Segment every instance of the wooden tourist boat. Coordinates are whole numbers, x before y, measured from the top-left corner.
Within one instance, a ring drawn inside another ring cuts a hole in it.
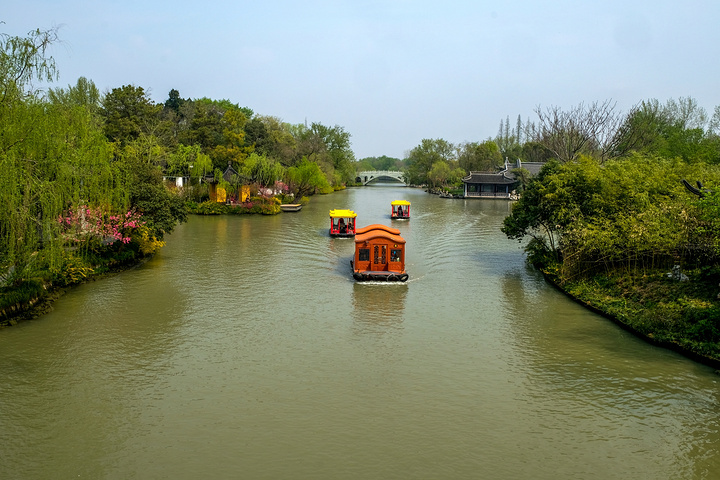
[[[356,219],[357,215],[353,210],[339,209],[330,210],[330,228],[329,235],[335,237],[351,237],[356,235]]]
[[[400,235],[400,231],[399,229],[380,224],[372,224],[364,227],[360,227],[356,229],[356,235],[362,234],[372,230],[383,230],[389,233],[396,235]]]
[[[409,277],[405,269],[405,246],[406,242],[399,234],[399,230],[379,224],[375,224],[357,230],[355,237],[355,251],[354,258],[350,262],[354,278],[359,281],[393,281],[406,282]]]
[[[281,204],[280,207],[282,211],[287,212],[297,212],[301,210],[302,206],[302,204]]]
[[[411,202],[404,200],[395,200],[391,202],[391,218],[396,219],[410,219],[410,208]]]

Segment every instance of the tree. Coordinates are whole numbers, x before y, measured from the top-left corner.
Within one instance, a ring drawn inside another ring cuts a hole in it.
[[[32,79],[53,80],[55,73],[54,59],[45,56],[46,49],[56,38],[55,31],[43,32],[37,30],[24,38],[2,36],[0,43],[0,146],[0,202],[4,206],[0,211],[0,278],[11,272],[14,279],[21,280],[30,275],[32,268],[45,268],[59,265],[64,254],[58,219],[70,205],[86,204],[101,205],[106,209],[120,208],[125,205],[124,185],[111,161],[111,151],[88,105],[81,101],[56,101],[45,105],[36,97],[31,85]]]
[[[57,29],[42,30],[37,29],[28,33],[28,37],[19,37],[0,34],[0,103],[4,104],[18,99],[33,97],[37,93],[33,88],[32,80],[51,82],[57,79],[58,74],[54,59],[46,54],[48,48],[58,41]]]
[[[298,165],[290,167],[287,172],[288,184],[292,192],[299,198],[319,192],[326,192],[331,188],[324,173],[317,164],[304,157]]]
[[[248,142],[254,142],[258,154],[264,154],[276,160],[285,167],[291,166],[296,162],[297,148],[297,140],[293,133],[290,125],[281,121],[278,117],[266,116],[260,116],[253,119],[253,121],[259,121],[262,125],[264,129],[264,136],[260,132],[259,126],[254,133],[248,133],[249,137]]]
[[[500,127],[497,135],[494,140],[498,148],[502,159],[509,158],[514,160],[520,156],[522,145],[522,126],[521,117],[518,116],[515,128],[512,130],[510,126],[509,115],[505,120],[500,122]]]
[[[462,144],[458,149],[458,153],[457,157],[459,166],[468,172],[473,171],[493,171],[503,165],[503,158],[499,148],[495,142],[491,140],[487,140],[481,143],[471,142]]]
[[[392,157],[382,156],[380,157],[368,157],[360,160],[358,163],[362,162],[362,164],[366,166],[359,167],[356,165],[358,171],[367,170],[390,171],[397,171],[402,170],[403,166],[402,160]]]
[[[298,147],[297,154],[316,162],[325,173],[329,181],[333,184],[342,184],[353,180],[355,175],[354,162],[354,155],[351,149],[350,134],[339,126],[329,127],[315,122],[308,128],[298,128]]]
[[[94,82],[84,77],[80,77],[75,86],[70,86],[66,89],[60,88],[49,89],[47,97],[50,103],[64,105],[69,107],[76,106],[86,107],[94,114],[99,114],[101,96],[99,91]]]
[[[212,162],[207,154],[203,154],[199,145],[188,146],[179,144],[172,153],[167,156],[167,163],[165,173],[171,176],[189,176],[198,179],[213,171]]]
[[[119,88],[115,88],[103,97],[101,114],[104,119],[104,130],[107,137],[110,141],[122,144],[136,140],[142,134],[151,133],[158,120],[159,109],[146,94],[143,88],[130,85],[125,85]]]
[[[428,173],[428,183],[431,187],[435,188],[444,187],[447,185],[449,177],[451,176],[452,171],[450,167],[447,162],[443,161],[435,162]]]
[[[664,142],[663,133],[669,125],[669,120],[663,108],[655,99],[644,101],[633,107],[620,124],[615,137],[615,157],[621,157],[632,151],[650,153],[656,153]]]
[[[708,129],[708,134],[716,137],[720,136],[720,105],[715,107],[714,112],[709,124]]]
[[[183,144],[188,145],[200,145],[204,153],[210,155],[216,146],[222,143],[223,128],[222,119],[225,110],[218,106],[210,102],[186,101],[180,108],[180,115],[183,119],[183,124],[178,133],[178,141]],[[219,161],[215,166],[218,168],[224,168],[226,162]]]
[[[284,177],[285,169],[278,162],[263,155],[259,155],[256,153],[251,153],[245,161],[241,173],[249,178],[254,182],[264,187],[271,186]]]
[[[408,168],[409,183],[414,184],[428,184],[428,174],[433,164],[439,161],[444,161],[449,163],[455,161],[455,147],[450,143],[442,139],[423,139],[420,145],[411,150],[406,161]]]
[[[177,223],[184,222],[187,218],[187,209],[182,198],[177,194],[165,187],[162,180],[162,172],[159,166],[158,156],[163,155],[164,148],[157,143],[157,139],[150,135],[140,135],[137,139],[125,143],[119,151],[117,161],[127,179],[129,194],[129,202],[131,207],[142,214],[153,236],[162,239],[164,235],[172,232]]]
[[[507,217],[501,230],[510,238],[521,240],[526,236],[531,236],[529,250],[541,257],[549,256],[559,261],[561,241],[566,231],[598,210],[598,201],[602,200],[600,193],[602,187],[601,176],[601,166],[591,158],[581,155],[577,161],[566,164],[560,164],[556,161],[548,162],[536,177],[530,179],[519,201],[513,206],[511,214]]]
[[[666,102],[665,109],[666,114],[674,125],[683,129],[704,129],[707,123],[708,119],[706,111],[698,105],[697,100],[691,97],[680,97],[678,100],[670,99]]]
[[[622,121],[622,117],[615,112],[615,104],[610,101],[606,101],[601,103],[595,102],[587,106],[583,104],[573,107],[569,111],[565,111],[555,106],[543,110],[538,106],[535,111],[539,118],[539,123],[533,140],[539,143],[552,152],[554,158],[563,163],[574,161],[582,154],[593,156],[602,163],[616,151],[615,144],[617,130]]]
[[[521,239],[526,236],[532,238],[527,246],[531,261],[544,266],[555,264],[563,279],[614,269],[643,270],[668,267],[678,263],[690,266],[712,265],[719,257],[708,245],[714,243],[708,238],[715,238],[713,223],[708,221],[714,211],[707,208],[705,216],[698,216],[680,181],[682,177],[711,179],[713,183],[718,182],[720,171],[700,165],[636,154],[619,159],[613,159],[602,165],[583,155],[577,161],[563,164],[552,161],[545,166],[537,177],[530,180],[525,191],[504,222],[503,231],[510,238]]]
[[[164,104],[164,108],[174,112],[178,116],[180,113],[180,108],[186,101],[180,97],[179,91],[175,89],[171,89],[169,93],[168,99]]]
[[[540,143],[531,141],[528,141],[523,144],[520,157],[523,161],[543,163],[549,161],[552,157],[553,153]]]
[[[221,121],[222,134],[220,138],[220,143],[213,148],[211,154],[213,161],[216,166],[226,165],[230,162],[241,164],[252,150],[252,145],[246,145],[245,140],[245,126],[247,122],[247,118],[243,112],[238,108],[230,108],[225,110],[222,116]]]

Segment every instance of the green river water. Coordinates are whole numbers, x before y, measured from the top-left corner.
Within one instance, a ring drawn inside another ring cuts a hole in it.
[[[377,186],[351,189],[315,198],[299,212],[270,216],[192,217],[166,238],[167,244],[151,261],[121,274],[72,289],[45,316],[0,330],[0,479],[204,479],[720,479],[720,377],[710,368],[645,343],[566,298],[526,265],[521,246],[498,231],[511,205],[503,200],[448,200],[403,186]],[[407,243],[407,284],[355,283],[350,272],[354,240],[329,238],[329,209],[355,209],[359,226],[380,222],[399,228]],[[403,198],[412,202],[410,221],[389,220],[390,201]]]

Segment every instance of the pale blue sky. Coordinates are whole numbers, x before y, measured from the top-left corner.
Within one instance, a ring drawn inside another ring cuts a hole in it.
[[[720,102],[720,2],[716,0],[606,0],[602,1],[458,0],[435,1],[393,0],[376,1],[348,0],[159,1],[15,0],[0,8],[0,33],[23,36],[32,29],[58,26],[62,43],[51,49],[60,71],[59,87],[73,86],[81,75],[93,81],[102,92],[128,84],[144,87],[155,102],[164,102],[173,87],[184,98],[226,99],[290,123],[319,122],[328,126],[340,125],[350,134],[356,158],[385,155],[401,158],[425,138],[442,138],[450,142],[482,141],[497,134],[500,122],[508,116],[513,126],[518,115],[535,121],[535,107],[567,107],[612,99],[623,113],[642,100],[693,97],[710,113]]]

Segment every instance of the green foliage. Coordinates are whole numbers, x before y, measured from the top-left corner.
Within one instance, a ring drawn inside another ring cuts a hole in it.
[[[359,160],[356,165],[356,171],[371,171],[375,170],[380,171],[398,171],[403,169],[403,163],[401,159],[384,156],[379,157],[369,157]]]
[[[39,298],[43,297],[46,293],[46,284],[41,279],[31,278],[14,285],[10,288],[0,288],[0,319],[7,318],[22,312],[30,304]]]
[[[188,208],[191,213],[201,215],[223,215],[232,214],[237,215],[252,214],[273,215],[281,213],[280,200],[273,198],[269,199],[262,197],[253,197],[248,202],[235,205],[231,205],[209,201],[198,204],[191,202],[188,204]]]
[[[141,213],[152,235],[159,239],[163,239],[164,235],[171,232],[177,223],[186,221],[187,212],[184,200],[179,194],[166,188],[162,181],[162,173],[155,160],[162,150],[153,137],[142,135],[136,140],[128,143],[118,153],[118,162],[127,178],[130,204]]]
[[[188,202],[187,206],[190,213],[201,215],[218,215],[225,214],[229,212],[229,206],[223,203],[220,203],[209,200],[198,204],[194,202]]]
[[[36,101],[18,101],[12,108],[13,115],[0,115],[0,201],[5,207],[0,212],[0,268],[18,267],[28,262],[31,255],[38,251],[44,251],[54,266],[60,257],[59,227],[57,219],[67,207],[81,203],[102,206],[108,210],[127,208],[127,190],[116,164],[112,163],[112,151],[98,126],[90,105],[64,104],[46,104]],[[4,103],[0,109],[7,107]]]
[[[164,108],[172,111],[176,114],[180,114],[180,108],[186,101],[180,97],[179,91],[175,89],[171,89],[168,95],[168,99],[164,104]]]
[[[287,174],[289,186],[296,197],[300,197],[310,195],[317,193],[332,191],[331,187],[319,165],[305,158],[298,165],[289,168]]]
[[[246,124],[246,143],[253,146],[255,151],[260,155],[266,155],[267,157],[276,161],[284,167],[290,166],[296,163],[298,139],[293,135],[291,126],[275,117],[269,116],[257,116]]]
[[[298,149],[298,155],[317,164],[325,175],[329,187],[323,187],[318,190],[331,191],[330,186],[334,184],[340,184],[353,181],[355,177],[354,155],[350,147],[350,135],[341,126],[328,127],[319,123],[313,122],[309,128],[302,127],[297,129]]]
[[[680,179],[687,175],[696,176],[698,169],[680,162],[635,155],[621,160],[614,160],[601,165],[586,157],[567,164],[548,163],[538,176],[530,181],[520,200],[514,205],[511,215],[505,219],[502,231],[510,238],[519,239],[529,236],[534,239],[534,252],[544,249],[562,261],[562,276],[566,279],[596,271],[620,268],[633,270],[663,268],[676,264],[699,265],[720,258],[710,245],[719,225],[712,223],[713,209],[707,210],[704,217],[698,217],[692,199],[683,189]],[[718,178],[720,170],[705,167],[702,177]]]
[[[251,146],[246,145],[245,140],[245,126],[247,122],[247,118],[239,108],[228,108],[223,113],[220,121],[221,135],[218,140],[219,140],[210,153],[214,163],[216,166],[227,165],[233,163],[242,163],[252,150]]]
[[[102,98],[102,107],[101,114],[104,120],[104,131],[109,141],[123,144],[135,140],[142,134],[152,131],[152,126],[157,123],[160,107],[155,105],[148,97],[143,88],[130,85],[126,85],[119,88],[115,88]]]
[[[212,162],[209,156],[203,153],[199,145],[195,145],[187,146],[179,143],[175,148],[175,150],[167,155],[165,174],[171,176],[188,176],[195,179],[203,178],[207,174],[213,172]]]
[[[498,151],[501,159],[507,158],[512,159],[520,158],[522,152],[523,138],[525,133],[522,124],[521,118],[518,114],[517,123],[511,128],[509,117],[508,115],[504,122],[500,121],[500,127],[498,133],[493,142],[498,147]]]
[[[94,273],[94,269],[83,259],[71,253],[64,256],[63,261],[59,267],[52,270],[54,277],[54,284],[61,286],[67,286],[77,284],[87,280]]]
[[[60,88],[50,89],[47,96],[49,103],[57,105],[62,105],[69,108],[74,107],[85,107],[94,116],[99,113],[101,96],[99,91],[94,83],[84,77],[80,77],[75,86],[70,86],[66,89]]]
[[[660,270],[643,274],[633,274],[614,272],[564,282],[563,288],[575,298],[616,318],[637,331],[657,341],[676,344],[690,351],[720,359],[720,305],[717,299],[717,276],[714,282],[699,282],[698,270],[686,271],[691,281],[682,283],[670,280],[664,272]]]
[[[264,155],[259,155],[252,152],[245,161],[242,166],[240,173],[249,178],[254,182],[264,187],[272,186],[284,176],[285,170],[279,163]]]
[[[443,161],[439,161],[434,163],[430,169],[427,174],[428,181],[428,185],[432,187],[441,187],[447,185],[448,179],[451,173],[451,169],[447,162]]]
[[[54,60],[51,56],[47,56],[47,51],[51,45],[58,41],[57,28],[42,31],[37,29],[28,33],[28,37],[19,37],[0,34],[0,104],[10,104],[22,99],[33,97],[36,93],[32,88],[32,80],[36,79],[43,82],[51,82],[55,80],[58,74]]]
[[[408,171],[409,183],[414,184],[429,184],[428,174],[436,162],[442,161],[455,166],[455,147],[450,143],[442,139],[423,139],[420,145],[412,149],[406,161]]]
[[[493,172],[503,165],[503,158],[500,149],[495,141],[488,140],[480,143],[474,142],[463,143],[459,148],[458,160],[459,166],[468,172],[475,171]]]

